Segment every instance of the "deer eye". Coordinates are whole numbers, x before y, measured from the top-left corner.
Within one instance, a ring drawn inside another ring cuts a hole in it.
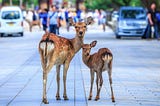
[[[83,27],[86,28],[86,26]]]
[[[77,29],[77,26],[74,27]]]

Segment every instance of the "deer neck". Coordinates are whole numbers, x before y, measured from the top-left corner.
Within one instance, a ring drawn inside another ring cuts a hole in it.
[[[89,63],[90,64],[91,55],[85,56],[82,52],[82,59],[86,66],[87,65],[89,67],[90,67]]]
[[[83,43],[83,38],[80,38],[76,36],[75,38],[71,39],[72,44],[74,48],[76,54],[81,48]]]

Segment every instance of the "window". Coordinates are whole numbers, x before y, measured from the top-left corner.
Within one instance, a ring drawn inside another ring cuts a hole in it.
[[[121,18],[126,19],[146,19],[146,15],[144,10],[138,9],[134,9],[136,10],[122,10],[121,17]]]
[[[2,19],[19,19],[20,18],[20,14],[19,11],[5,11],[3,12],[2,13]]]

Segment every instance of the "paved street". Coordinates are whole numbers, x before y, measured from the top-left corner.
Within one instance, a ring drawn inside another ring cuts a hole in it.
[[[104,81],[101,92],[99,101],[94,101],[94,97],[96,96],[96,84],[94,80],[93,99],[90,101],[88,101],[89,90],[90,86],[90,73],[88,68],[83,64],[82,59],[82,51],[78,52],[71,62],[67,78],[67,91],[69,99],[68,101],[61,100],[57,102],[55,98],[56,92],[56,74],[55,67],[53,68],[48,77],[47,92],[49,103],[47,106],[160,106],[160,41],[154,40],[149,41],[138,38],[123,38],[119,40],[115,38],[114,34],[110,28],[107,28],[107,32],[103,32],[98,28],[91,26],[86,33],[84,43],[89,43],[94,40],[98,40],[96,47],[92,49],[92,53],[96,52],[100,48],[104,47],[108,47],[113,53],[113,76],[112,74],[113,82],[113,86],[115,97],[116,102],[112,104],[110,97],[110,89],[109,85],[107,72],[103,72],[103,77]],[[36,31],[31,33],[27,31],[24,33],[24,37],[0,37],[0,102],[0,106],[45,106],[42,102],[42,72],[40,60],[38,50],[38,44],[41,37],[43,33],[42,31]],[[68,38],[73,38],[76,32],[71,28],[71,32],[66,32],[65,28],[60,30],[61,34],[62,35]],[[63,84],[62,79],[63,71],[61,71],[61,84],[60,95],[63,99]]]

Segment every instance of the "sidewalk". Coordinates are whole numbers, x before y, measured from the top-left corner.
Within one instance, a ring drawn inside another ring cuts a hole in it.
[[[114,39],[113,33],[109,28],[104,32],[95,30],[95,32],[87,31],[85,38],[85,43],[89,43],[93,40],[98,40],[96,47],[92,49],[92,53],[96,51],[101,47],[107,47],[111,49],[113,53],[114,58],[113,67],[113,86],[115,97],[116,102],[114,103],[111,102],[110,93],[110,89],[109,85],[107,72],[103,72],[103,78],[104,82],[102,88],[99,101],[94,101],[96,93],[96,84],[94,81],[93,98],[91,101],[88,101],[89,90],[90,86],[90,74],[89,70],[83,63],[81,57],[82,54],[81,51],[74,57],[70,65],[67,76],[67,93],[69,98],[68,102],[63,100],[63,82],[62,80],[63,72],[61,67],[61,78],[60,95],[62,100],[58,101],[57,102],[55,97],[57,88],[56,79],[56,75],[55,66],[51,71],[48,76],[47,91],[47,95],[49,103],[48,105],[42,104],[42,72],[39,55],[37,48],[34,49],[32,54],[27,60],[14,70],[14,72],[10,74],[6,77],[0,80],[0,106],[47,106],[160,106],[160,55],[160,49],[159,42],[154,40],[149,42],[144,40],[134,39],[135,40],[128,39],[124,39],[120,40]],[[73,37],[68,34],[65,35],[65,32],[61,34],[68,37]],[[72,31],[68,33],[73,33]],[[38,34],[34,36],[39,36]],[[36,38],[39,39],[39,37]]]

